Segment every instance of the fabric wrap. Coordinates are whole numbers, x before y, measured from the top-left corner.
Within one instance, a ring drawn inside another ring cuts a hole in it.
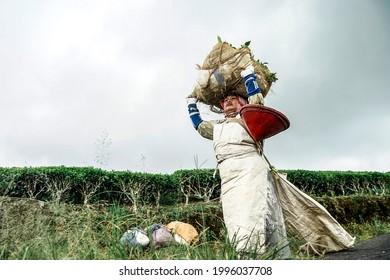
[[[225,123],[215,123],[213,133],[214,146],[221,178],[221,196],[224,219],[230,240],[234,240],[237,244],[237,251],[257,250],[262,254],[266,248],[277,248],[279,258],[288,258],[290,251],[288,246],[286,230],[290,235],[297,237],[306,243],[300,248],[308,253],[314,253],[320,255],[328,252],[344,250],[352,247],[355,240],[331,215],[322,205],[288,181],[286,177],[272,168],[265,156],[260,154],[253,139],[249,135],[241,124],[235,120],[226,119]]]
[[[259,153],[253,140],[239,123],[227,121],[214,126],[214,147],[219,165],[221,181],[221,197],[224,219],[230,240],[236,243],[237,251],[262,254],[268,249],[276,249],[278,258],[289,258],[290,254],[282,212],[276,196],[273,180],[267,162]]]
[[[309,253],[323,254],[329,252],[347,249],[353,246],[355,240],[331,215],[322,205],[299,189],[287,180],[286,176],[274,170],[272,171],[276,184],[276,192],[282,207],[284,218],[288,232],[307,242],[300,248],[305,250]]]

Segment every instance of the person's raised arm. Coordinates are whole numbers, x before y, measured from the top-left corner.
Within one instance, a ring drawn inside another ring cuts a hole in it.
[[[197,107],[197,105],[196,103],[198,102],[197,98],[188,97],[187,100],[188,110],[189,116],[195,129],[197,130],[199,126],[203,121],[200,115],[200,113]]]
[[[261,91],[261,89],[258,84],[257,81],[256,75],[254,73],[254,66],[250,66],[241,72],[241,77],[243,78],[245,85],[248,97],[248,103],[251,104],[257,104],[264,105],[264,100]]]
[[[206,121],[202,120],[200,113],[198,109],[197,104],[198,100],[195,98],[188,97],[187,99],[187,103],[189,116],[193,125],[193,126],[202,137],[212,140],[213,138],[213,132],[214,124],[218,122],[219,121]]]

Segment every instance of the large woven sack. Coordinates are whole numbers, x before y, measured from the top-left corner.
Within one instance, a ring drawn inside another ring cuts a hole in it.
[[[254,67],[256,77],[262,93],[263,97],[267,95],[273,82],[277,80],[275,74],[270,72],[266,65],[255,60],[249,47],[246,45],[236,48],[226,42],[218,42],[212,49],[202,64],[197,66],[199,71],[195,87],[189,97],[194,97],[206,104],[221,108],[219,101],[229,94],[238,94],[244,97],[247,97],[245,86],[240,73],[250,65]]]

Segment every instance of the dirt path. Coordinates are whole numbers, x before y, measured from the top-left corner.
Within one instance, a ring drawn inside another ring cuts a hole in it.
[[[390,260],[390,233],[386,233],[372,238],[365,241],[361,243],[357,244],[351,249],[339,252],[331,253],[327,254],[324,258],[324,260]]]

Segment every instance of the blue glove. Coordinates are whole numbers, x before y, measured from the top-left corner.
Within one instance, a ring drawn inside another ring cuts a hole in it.
[[[195,129],[197,129],[201,122],[203,122],[203,120],[201,119],[199,111],[196,104],[198,100],[195,98],[187,98],[188,110],[189,115]]]
[[[256,75],[254,73],[254,67],[252,66],[250,66],[241,72],[241,77],[243,78],[248,96],[249,97],[261,92],[261,91],[256,79]]]

